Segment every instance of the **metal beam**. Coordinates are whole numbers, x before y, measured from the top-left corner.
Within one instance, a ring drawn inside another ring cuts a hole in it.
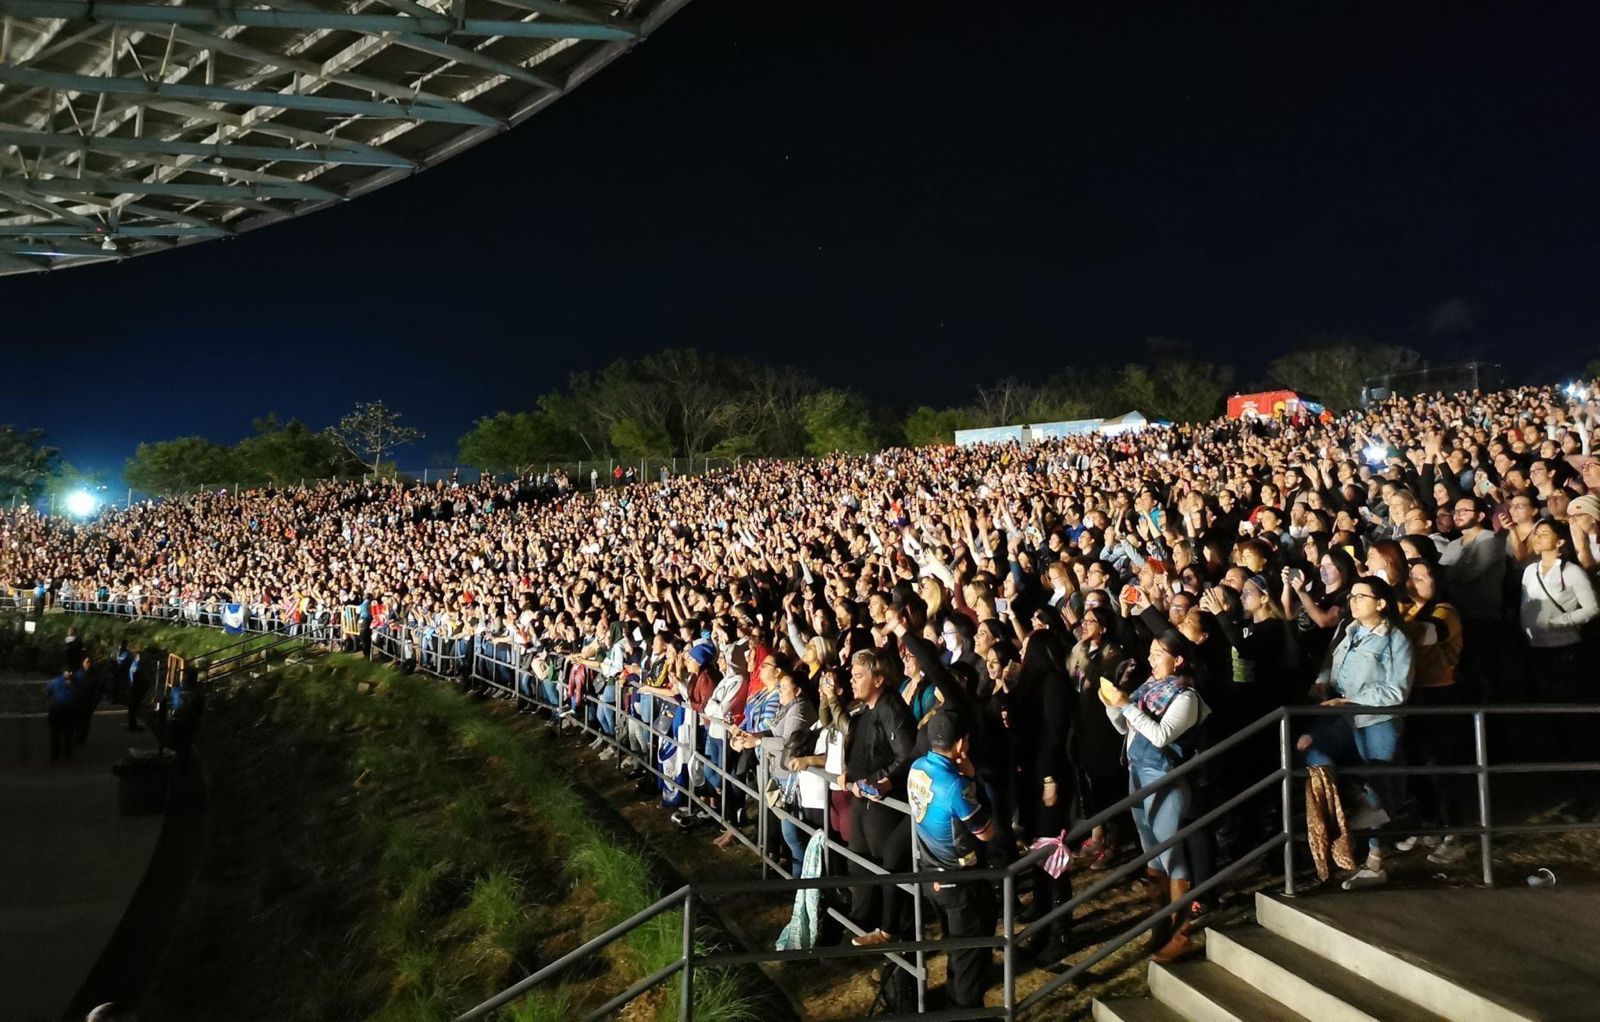
[[[197,237],[217,238],[229,236],[230,232],[220,227],[203,228],[160,225],[137,225],[121,224],[114,228],[109,227],[93,230],[58,223],[54,224],[0,224],[0,237],[49,238],[144,238]]]
[[[613,24],[615,20],[602,13],[559,0],[494,0],[506,6],[547,16],[592,24]]]
[[[30,257],[16,256],[5,254],[0,254],[0,275],[37,272],[43,272],[49,269],[49,266]]]
[[[0,84],[50,88],[83,93],[150,97],[301,110],[339,115],[358,115],[384,119],[431,121],[494,127],[503,124],[497,119],[459,104],[452,107],[422,102],[407,104],[252,90],[236,90],[223,86],[170,83],[44,71],[31,68],[0,65]]]
[[[0,180],[0,195],[5,195],[39,213],[50,216],[61,222],[72,223],[91,230],[102,225],[100,221],[92,217],[61,206],[54,202],[51,196],[37,191],[27,184],[12,180]],[[87,203],[91,205],[99,205],[99,203]]]
[[[396,36],[392,41],[394,45],[448,59],[487,72],[559,92],[563,90],[563,84],[545,75],[537,74],[515,64],[500,60],[475,50],[415,34],[407,33]]]
[[[115,250],[107,251],[99,245],[75,240],[60,239],[52,241],[15,240],[0,240],[0,253],[18,256],[28,256],[54,258],[73,257],[91,257],[101,259],[123,259],[127,254]]]
[[[408,102],[422,102],[444,106],[460,105],[450,98],[423,92],[373,76],[349,72],[329,73],[316,61],[304,60],[212,34],[174,26],[173,34],[176,40],[190,46],[209,49],[239,57],[260,64],[302,74],[330,82]]]
[[[44,194],[62,196],[131,194],[175,197],[209,201],[218,200],[243,203],[247,200],[282,199],[337,199],[341,197],[327,189],[299,182],[261,183],[243,183],[237,185],[107,179],[85,174],[81,179],[35,179],[29,185],[36,191]]]
[[[326,148],[294,148],[286,146],[215,144],[146,138],[101,137],[16,130],[0,127],[0,145],[31,149],[59,150],[113,154],[185,155],[224,159],[257,160],[299,163],[415,168],[416,164],[411,160],[389,153]]]
[[[369,34],[397,32],[445,36],[454,35],[554,39],[630,40],[639,37],[638,29],[626,20],[610,24],[563,22],[542,18],[531,21],[511,21],[467,18],[459,21],[444,15],[375,15],[293,10],[267,10],[232,7],[163,6],[87,0],[0,0],[0,14],[37,18],[64,18],[125,25],[168,24],[215,27],[238,26],[308,31],[315,30],[353,31]]]
[[[230,235],[235,233],[231,228],[204,218],[183,212],[152,207],[138,203],[130,202],[120,207],[123,214],[134,214],[155,220],[207,229],[219,229]]]

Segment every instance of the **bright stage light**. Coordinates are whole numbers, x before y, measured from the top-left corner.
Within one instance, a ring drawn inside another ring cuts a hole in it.
[[[1373,465],[1379,465],[1384,463],[1388,457],[1388,448],[1386,444],[1378,443],[1373,443],[1366,448],[1364,452],[1366,459]]]
[[[69,494],[66,499],[66,506],[69,513],[76,517],[87,517],[93,515],[98,508],[99,502],[95,496],[85,490],[77,490]]]

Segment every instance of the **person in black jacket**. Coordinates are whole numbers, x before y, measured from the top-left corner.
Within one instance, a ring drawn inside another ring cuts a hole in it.
[[[1066,645],[1052,632],[1038,629],[1029,635],[1023,648],[1022,667],[1014,684],[1010,717],[1011,742],[1016,772],[1015,794],[1024,842],[1057,837],[1067,829],[1074,799],[1075,777],[1068,753],[1072,735],[1076,704],[1065,666]],[[1071,898],[1070,873],[1053,878],[1041,868],[1034,869],[1034,897],[1023,918],[1034,920]],[[1070,917],[1056,919],[1043,934],[1034,934],[1031,926],[1023,946],[1041,964],[1063,958],[1071,928]]]
[[[844,743],[845,769],[839,781],[852,794],[850,850],[893,873],[909,869],[911,832],[909,816],[881,803],[883,796],[904,797],[906,773],[915,757],[917,723],[890,679],[899,673],[879,650],[863,649],[852,655],[850,671],[853,694],[857,702]],[[858,925],[876,927],[853,940],[859,947],[886,943],[909,928],[907,897],[897,886],[870,885],[853,888],[852,915]],[[850,872],[854,875],[868,872],[852,860]]]

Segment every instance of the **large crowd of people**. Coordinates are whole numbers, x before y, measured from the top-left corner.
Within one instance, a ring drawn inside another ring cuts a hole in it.
[[[346,634],[403,636],[411,655],[444,672],[488,647],[530,681],[527,704],[559,721],[597,695],[599,727],[642,758],[671,744],[649,741],[645,722],[693,742],[711,768],[678,756],[657,763],[729,818],[760,812],[718,776],[748,777],[766,755],[780,805],[813,828],[826,816],[837,840],[891,871],[908,868],[913,828],[925,862],[947,870],[1014,861],[1029,844],[1058,836],[1270,711],[1292,704],[1358,705],[1363,712],[1297,724],[1296,746],[1310,766],[1447,762],[1462,755],[1460,721],[1384,713],[1386,707],[1503,701],[1594,702],[1597,690],[1590,641],[1600,554],[1600,403],[1581,390],[1537,388],[1398,398],[1336,417],[1252,418],[1017,444],[901,449],[799,462],[752,462],[711,474],[577,492],[525,482],[344,482],[195,496],[105,512],[88,523],[17,513],[0,526],[0,581],[52,597],[111,601],[136,612],[241,604],[282,627],[344,626]],[[1191,783],[1172,784],[1089,835],[1072,857],[1088,870],[1167,843],[1188,820],[1276,767],[1275,735],[1239,746]],[[1143,883],[1154,905],[1173,904],[1268,826],[1268,806],[1248,803],[1205,839],[1180,842],[1152,857]],[[1386,777],[1348,789],[1358,830],[1410,819],[1419,831],[1474,822],[1454,776],[1406,786]],[[848,910],[866,945],[906,936],[911,918],[899,892],[859,887]],[[948,932],[993,932],[981,897],[951,884],[937,901]],[[1070,896],[1072,873],[1038,870],[1023,915],[1035,919]],[[1353,888],[1385,882],[1394,847],[1376,838],[1341,883]],[[948,987],[956,1004],[981,996],[986,955],[967,956]],[[1157,930],[1152,947],[1165,959],[1184,954],[1195,906]],[[1071,944],[1070,919],[1029,935],[1035,958],[1058,959]],[[804,832],[786,820],[773,842],[798,872],[807,851]],[[1466,857],[1460,840],[1417,837],[1435,864]],[[670,788],[662,800],[687,827],[698,813]],[[912,816],[885,807],[884,797],[910,801]],[[708,726],[675,731],[687,714]]]

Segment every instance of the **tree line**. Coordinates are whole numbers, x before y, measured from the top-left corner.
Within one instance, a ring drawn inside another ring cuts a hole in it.
[[[1221,413],[1229,392],[1283,387],[1314,396],[1336,412],[1357,405],[1366,380],[1421,367],[1424,359],[1412,349],[1348,339],[1322,339],[1271,361],[1262,378],[1238,388],[1234,367],[1206,360],[1178,341],[1152,339],[1143,360],[1114,367],[1065,368],[1044,379],[1005,378],[978,384],[961,404],[903,406],[871,401],[855,390],[827,385],[803,369],[679,348],[612,362],[600,371],[573,373],[564,386],[536,398],[529,408],[483,416],[457,442],[459,463],[491,473],[537,472],[550,462],[798,456],[869,452],[888,445],[950,443],[955,429],[1103,417],[1132,410],[1176,422],[1203,421]],[[394,471],[394,452],[424,437],[381,402],[359,404],[337,424],[321,429],[270,414],[253,422],[251,435],[229,445],[194,436],[141,443],[122,469],[126,486],[146,494],[170,494],[208,485],[279,485]],[[0,427],[0,500],[33,497],[61,485],[70,472],[40,432]]]

